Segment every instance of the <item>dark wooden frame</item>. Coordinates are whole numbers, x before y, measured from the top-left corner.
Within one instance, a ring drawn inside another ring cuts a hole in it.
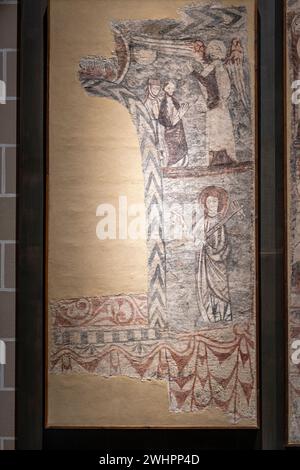
[[[258,218],[254,221],[255,229],[256,259],[255,258],[256,283],[257,283],[255,295],[256,323],[256,358],[257,400],[256,419],[257,425],[247,426],[241,426],[237,425],[230,427],[230,425],[226,426],[206,427],[202,425],[192,429],[205,430],[207,429],[212,430],[253,430],[259,428],[260,418],[260,412],[258,396],[259,392],[259,382],[260,378],[259,369],[259,331],[260,327],[259,322],[259,279],[258,275],[259,265],[258,240],[259,235]],[[49,183],[48,164],[49,155],[48,155],[48,141],[46,144],[46,163],[45,174],[46,172],[45,195],[45,211],[44,215],[46,232],[44,240],[45,250],[45,255],[44,259],[45,283],[44,307],[45,315],[44,319],[46,336],[44,341],[45,355],[45,369],[48,370],[48,358],[47,354],[48,348],[48,328],[49,322],[48,311],[48,281],[47,277],[48,271],[48,260],[47,256],[49,239],[48,238],[48,222],[49,196],[48,187]],[[257,104],[258,90],[255,82],[254,90],[255,108],[255,138],[254,149],[256,170],[254,179],[255,191],[255,212],[258,216],[259,209],[258,204],[258,140],[257,136],[258,120]],[[45,414],[45,427],[47,430],[54,429],[86,429],[86,426],[76,426],[72,425],[58,426],[48,424],[48,376],[46,372],[45,377],[45,398],[44,402]],[[254,5],[254,64],[255,72],[257,69],[257,42],[256,38],[257,24],[257,0],[252,0]],[[190,428],[183,426],[170,426],[150,427],[142,426],[127,426],[129,430],[142,429],[156,429],[185,430]],[[93,426],[93,428],[110,430],[115,429],[124,429],[122,425],[116,426],[103,425],[101,426]],[[48,43],[47,52],[47,74],[49,74],[50,39],[48,34],[47,39]],[[167,169],[165,168],[163,172],[170,176],[175,173],[171,168]],[[47,97],[46,109],[47,117],[49,112],[49,102],[46,89],[45,94]],[[48,14],[47,23],[49,29],[50,19]],[[210,176],[215,173],[209,172]],[[46,141],[47,139],[47,128],[46,130]],[[48,0],[48,5],[51,1],[52,0]]]
[[[283,299],[281,287],[283,282],[283,194],[281,190],[283,183],[283,114],[283,34],[283,0],[259,0],[259,76],[260,88],[258,92],[259,113],[260,187],[260,281],[261,341],[260,350],[261,430],[170,430],[44,429],[44,323],[45,197],[46,151],[47,124],[46,119],[47,73],[46,69],[47,47],[47,0],[22,0],[20,7],[20,74],[19,147],[18,210],[17,307],[17,400],[16,414],[17,444],[18,449],[99,448],[100,441],[102,449],[111,448],[114,440],[118,449],[132,448],[133,441],[136,449],[150,448],[212,449],[217,447],[235,449],[276,449],[284,447],[284,370]]]

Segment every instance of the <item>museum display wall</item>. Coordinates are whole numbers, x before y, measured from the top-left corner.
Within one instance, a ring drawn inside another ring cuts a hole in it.
[[[91,448],[101,440],[103,446],[121,444],[125,448],[138,428],[136,445],[143,446],[146,438],[155,446],[166,435],[164,443],[205,448],[236,448],[291,448],[300,446],[300,266],[299,262],[300,138],[300,0],[211,0],[40,0],[24,0],[19,8],[19,47],[17,43],[17,1],[0,1],[0,78],[7,86],[6,102],[0,105],[0,353],[5,348],[6,364],[0,364],[0,448],[4,450],[16,447],[56,449],[67,447]],[[20,101],[16,82],[18,46]],[[17,322],[15,334],[15,300],[17,304]],[[15,397],[15,365],[18,392]],[[16,161],[19,167],[16,187]]]
[[[16,335],[15,328],[15,281],[16,215],[16,162],[17,123],[17,1],[0,1],[0,82],[6,84],[6,96],[4,100],[2,94],[3,88],[0,86],[0,177],[0,285],[0,338],[1,344],[0,353],[0,450],[9,450],[15,448],[15,339]]]

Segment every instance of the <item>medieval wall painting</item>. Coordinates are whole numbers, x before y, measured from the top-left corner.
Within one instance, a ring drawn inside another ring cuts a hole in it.
[[[300,131],[299,124],[300,120],[299,91],[300,65],[300,1],[295,1],[287,1],[286,20],[286,61],[287,97],[286,101],[287,111],[287,208],[288,235],[287,237],[288,247],[288,372],[288,438],[289,444],[300,444],[300,316],[300,291],[299,287],[300,257],[299,245],[300,241],[300,184]]]
[[[72,2],[71,26],[69,2],[52,0],[50,12],[50,123],[50,136],[49,291],[48,424],[115,426],[248,426],[257,427],[256,309],[255,104],[255,6],[253,1],[234,1],[210,4],[182,1],[107,2],[100,0]],[[89,203],[95,196],[86,187],[97,184],[98,203],[121,202],[128,193],[132,202],[142,203],[145,223],[142,242],[135,237],[128,241],[129,227],[120,238],[121,215],[117,230],[108,228],[108,211],[98,207],[97,215],[103,216],[95,234],[85,224],[96,207]],[[112,32],[114,54],[98,54],[107,38],[99,26]],[[98,135],[108,114],[97,111],[100,106],[117,110],[104,132]],[[92,273],[96,257],[101,257],[101,278],[88,272],[87,259]],[[122,125],[127,119],[132,128],[117,147]],[[60,42],[58,23],[64,23],[65,47]],[[116,237],[99,240],[103,226]],[[136,174],[130,177],[129,168],[134,157]],[[60,194],[60,206],[55,209],[55,190]],[[84,28],[76,38],[75,26]],[[62,101],[51,97],[56,90]],[[77,222],[76,230],[72,225],[71,215]],[[71,196],[71,207],[64,204]],[[101,37],[100,45],[93,27]],[[68,99],[69,88],[75,95]],[[65,80],[60,88],[56,80]]]

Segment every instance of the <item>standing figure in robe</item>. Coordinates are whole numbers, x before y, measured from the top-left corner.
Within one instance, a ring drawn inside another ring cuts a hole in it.
[[[227,52],[224,43],[218,40],[212,40],[208,45],[206,49],[197,45],[202,41],[197,41],[194,47],[194,56],[197,62],[201,64],[202,68],[201,72],[193,70],[192,75],[198,80],[202,94],[205,100],[207,109],[206,114],[206,131],[208,142],[209,165],[223,165],[237,162],[233,126],[228,106],[228,101],[231,91],[231,84],[228,72],[224,64]]]
[[[164,127],[164,139],[167,152],[167,165],[175,167],[184,167],[188,165],[188,150],[184,128],[182,121],[182,119],[188,109],[188,105],[186,104],[180,105],[173,95],[176,87],[173,81],[169,81],[164,87],[165,95],[161,103],[161,105],[158,120],[159,124]]]
[[[200,195],[199,200],[204,210],[204,223],[202,218],[201,224],[204,225],[204,240],[199,240],[195,239],[196,245],[200,246],[196,259],[196,283],[197,297],[200,316],[199,321],[213,322],[228,321],[232,321],[232,313],[230,299],[227,266],[227,262],[229,254],[229,248],[224,219],[228,208],[228,196],[226,191],[222,188],[211,186],[204,189]]]
[[[164,95],[161,84],[160,80],[156,78],[149,78],[148,83],[147,92],[144,104],[151,118],[155,131],[157,138],[157,143],[162,166],[166,166],[166,155],[164,139],[164,130],[162,126],[158,121],[161,104]]]

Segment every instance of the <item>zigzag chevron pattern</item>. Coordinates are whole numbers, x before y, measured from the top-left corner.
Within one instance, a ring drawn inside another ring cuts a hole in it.
[[[82,84],[89,95],[104,97],[109,97],[117,101],[127,108],[136,126],[139,140],[142,157],[142,164],[144,176],[145,190],[144,194],[147,218],[147,244],[149,256],[148,261],[148,310],[149,326],[164,329],[167,325],[166,304],[165,245],[163,237],[163,188],[162,175],[159,158],[156,146],[157,138],[153,126],[146,109],[143,104],[135,95],[125,88],[120,85],[103,80],[82,80]]]
[[[181,22],[175,29],[170,30],[169,36],[187,35],[192,36],[202,30],[206,30],[209,28],[221,28],[225,26],[230,28],[239,29],[244,26],[245,20],[245,8],[227,8],[226,12],[222,9],[211,6],[205,6],[200,9],[196,6],[189,6],[183,9],[183,11],[185,17],[184,26]]]

